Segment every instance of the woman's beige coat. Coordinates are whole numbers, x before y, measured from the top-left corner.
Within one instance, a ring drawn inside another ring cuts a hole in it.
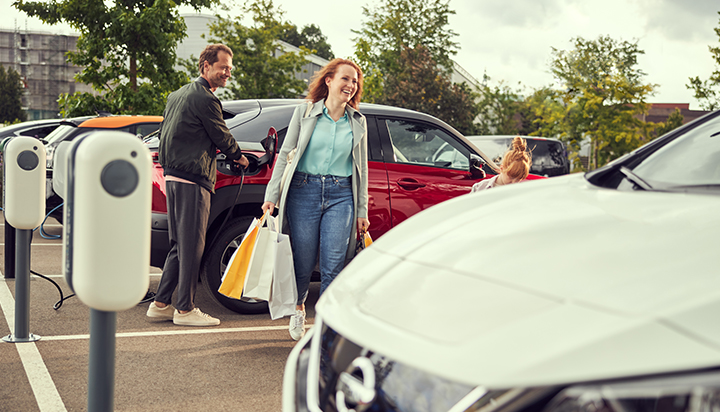
[[[295,110],[292,117],[282,146],[278,155],[270,181],[267,186],[264,200],[274,203],[279,209],[280,225],[284,214],[284,208],[290,181],[314,131],[318,117],[323,114],[324,99],[313,104],[306,117],[307,103],[300,104]],[[368,171],[367,148],[367,129],[366,118],[358,111],[347,105],[346,110],[351,126],[353,137],[352,159],[353,163],[352,186],[355,218],[353,220],[353,234],[357,233],[357,218],[368,218]],[[356,236],[351,236],[346,259],[351,259],[355,253]],[[286,167],[288,168],[287,179],[280,194],[281,178]],[[289,165],[287,161],[287,154],[297,147],[294,159]]]

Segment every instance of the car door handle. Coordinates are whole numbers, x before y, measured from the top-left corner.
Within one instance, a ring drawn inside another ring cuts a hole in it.
[[[401,187],[407,190],[413,190],[421,188],[426,186],[425,184],[421,183],[414,179],[408,178],[402,178],[397,180],[397,184]]]

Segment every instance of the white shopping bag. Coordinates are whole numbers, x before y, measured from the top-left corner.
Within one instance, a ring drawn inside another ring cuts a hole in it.
[[[278,234],[276,246],[276,258],[270,299],[268,304],[272,321],[295,313],[298,295],[295,276],[293,258],[289,236],[284,234]]]
[[[256,244],[253,250],[243,288],[242,297],[268,301],[270,297],[277,246],[278,232],[276,228],[276,220],[273,216],[267,215],[264,223],[259,229]]]

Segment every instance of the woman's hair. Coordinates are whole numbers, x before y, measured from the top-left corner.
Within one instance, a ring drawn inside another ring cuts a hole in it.
[[[527,148],[527,144],[526,140],[518,136],[513,139],[511,148],[505,153],[502,161],[503,171],[508,177],[514,180],[524,180],[528,176],[531,163],[531,155]]]
[[[200,74],[204,74],[204,62],[207,61],[209,65],[213,65],[215,63],[219,60],[218,55],[220,51],[227,52],[232,59],[233,53],[231,49],[227,46],[223,44],[212,44],[205,47],[205,49],[201,53],[199,59],[198,66]]]
[[[335,58],[313,75],[309,87],[309,91],[307,99],[314,103],[327,97],[329,92],[325,79],[329,78],[333,79],[340,65],[350,65],[357,73],[358,77],[357,88],[356,92],[348,103],[352,107],[358,111],[361,98],[363,89],[363,73],[359,66],[351,60],[339,58]]]

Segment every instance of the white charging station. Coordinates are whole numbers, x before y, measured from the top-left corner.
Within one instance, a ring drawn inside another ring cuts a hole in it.
[[[14,343],[37,341],[40,337],[29,332],[30,261],[30,247],[32,239],[32,230],[39,226],[44,218],[45,206],[46,153],[44,145],[37,139],[26,136],[18,136],[3,141],[3,159],[4,163],[3,184],[3,208],[5,219],[16,231],[15,258],[15,321],[13,334],[4,337],[2,341]]]
[[[138,304],[146,294],[149,286],[151,213],[151,173],[152,163],[149,150],[135,135],[116,131],[95,131],[77,137],[60,155],[57,161],[64,163],[54,173],[53,180],[58,179],[57,193],[64,198],[63,251],[63,264],[65,280],[81,301],[91,308],[88,389],[88,412],[113,411],[114,395],[114,376],[117,311],[126,310]]]
[[[65,279],[81,301],[91,308],[103,311],[120,311],[129,309],[139,303],[146,294],[149,284],[151,209],[151,171],[152,163],[149,151],[137,137],[128,133],[113,131],[100,131],[77,137],[67,151],[66,178],[63,233],[64,243],[63,263]]]
[[[3,207],[6,219],[15,229],[32,230],[41,224],[45,214],[46,153],[43,144],[37,139],[27,136],[20,136],[10,139],[4,146],[4,185]]]

